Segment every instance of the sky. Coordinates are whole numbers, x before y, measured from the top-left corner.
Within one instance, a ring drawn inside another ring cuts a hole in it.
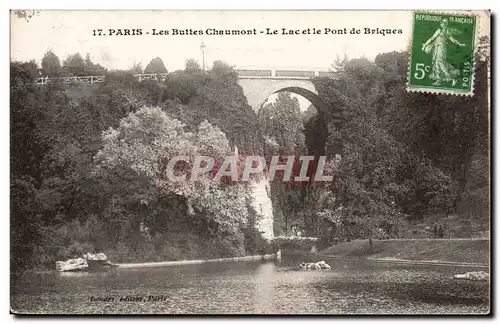
[[[39,64],[46,51],[51,50],[62,60],[72,53],[90,54],[92,61],[110,69],[128,69],[135,63],[141,63],[144,68],[152,58],[160,57],[169,71],[183,69],[187,58],[193,58],[202,63],[201,42],[205,44],[205,66],[210,68],[214,60],[223,60],[237,68],[278,69],[305,69],[328,70],[337,57],[359,58],[364,57],[372,60],[380,53],[407,50],[411,40],[412,13],[408,11],[203,11],[155,11],[151,10],[105,11],[68,11],[41,11],[28,21],[11,14],[11,60],[27,61],[35,59]],[[261,34],[244,36],[188,35],[152,35],[153,28],[157,30],[188,29],[205,31],[209,28],[222,29],[237,29],[278,30],[278,35]],[[105,34],[110,29],[142,29],[143,36],[93,36],[93,29],[102,29]],[[281,28],[289,30],[317,29],[323,32],[319,35],[281,35]],[[365,29],[400,29],[402,33],[388,35],[363,33]],[[483,12],[476,12],[480,14],[480,34],[489,34],[489,20]],[[323,34],[326,27],[331,30],[360,29],[362,33],[357,35],[335,33]]]
[[[200,43],[206,44],[205,61],[208,68],[214,60],[223,60],[239,68],[253,68],[328,69],[337,56],[374,58],[378,53],[406,49],[409,43],[412,16],[410,11],[191,11],[42,11],[28,22],[11,14],[11,58],[15,60],[35,60],[39,62],[47,50],[52,50],[62,59],[73,52],[90,53],[91,59],[110,69],[127,69],[135,62],[145,64],[158,55],[164,62],[169,71],[183,68],[186,59],[193,58],[201,61]],[[134,29],[152,30],[185,29],[204,30],[208,28],[227,29],[301,29],[314,28],[346,29],[357,28],[393,28],[402,29],[402,35],[282,35],[220,36],[197,35],[185,36],[154,36],[150,35],[134,36],[93,36],[93,29]]]

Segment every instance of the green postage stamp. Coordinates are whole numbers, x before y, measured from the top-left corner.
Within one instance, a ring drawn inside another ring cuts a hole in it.
[[[478,24],[478,17],[472,14],[435,13],[431,12],[413,12],[413,28],[410,55],[410,64],[408,78],[408,91],[455,94],[460,95],[473,95],[474,87],[474,67],[476,39]]]

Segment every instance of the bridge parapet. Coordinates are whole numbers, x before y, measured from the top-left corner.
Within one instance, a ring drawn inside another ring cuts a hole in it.
[[[239,77],[269,77],[273,75],[272,72],[274,71],[270,70],[257,70],[243,69],[242,69],[235,70]]]
[[[320,77],[327,77],[334,78],[335,76],[335,72],[331,71],[319,71],[317,76]]]
[[[276,70],[275,72],[275,76],[280,77],[292,77],[307,78],[311,78],[317,75],[315,71],[303,71],[295,70],[297,71],[287,70]]]
[[[235,70],[240,80],[241,79],[278,79],[301,80],[309,80],[315,77],[334,77],[334,72],[330,71],[301,70],[270,70],[248,69],[237,69]]]

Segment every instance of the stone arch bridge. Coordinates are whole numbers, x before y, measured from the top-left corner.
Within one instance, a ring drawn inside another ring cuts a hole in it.
[[[240,69],[236,71],[238,75],[238,83],[242,88],[249,104],[256,113],[267,100],[268,97],[276,93],[285,91],[294,93],[302,96],[307,99],[318,109],[324,109],[324,103],[319,99],[317,91],[311,79],[315,77],[333,77],[333,73],[328,71],[300,70],[258,70]]]

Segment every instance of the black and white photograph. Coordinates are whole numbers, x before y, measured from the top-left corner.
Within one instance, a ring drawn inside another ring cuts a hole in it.
[[[10,313],[19,317],[33,315],[491,315],[491,301],[491,41],[491,11],[483,10],[105,10],[10,10],[10,153],[10,258]]]

